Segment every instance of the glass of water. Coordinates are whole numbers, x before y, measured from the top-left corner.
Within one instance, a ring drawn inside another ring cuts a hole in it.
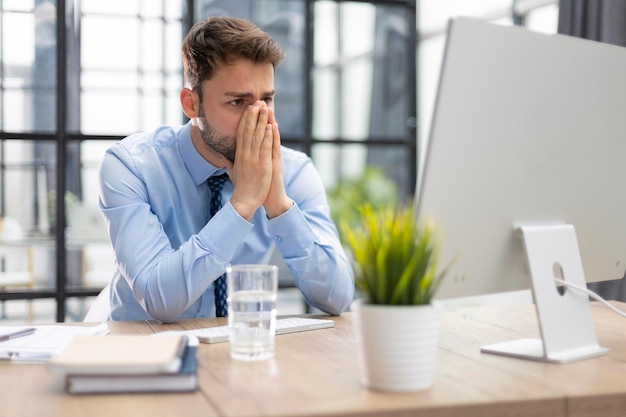
[[[231,357],[238,360],[251,361],[267,359],[274,356],[274,344],[277,307],[278,268],[274,265],[260,265],[234,265],[227,268],[228,318],[230,329],[230,337],[229,335]]]

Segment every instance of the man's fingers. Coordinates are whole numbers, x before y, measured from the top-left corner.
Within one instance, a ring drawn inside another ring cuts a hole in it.
[[[260,103],[258,101],[251,106],[246,117],[245,129],[243,138],[245,145],[249,145],[252,141],[252,140],[257,128],[260,107]]]
[[[276,122],[275,117],[275,113],[273,108],[268,107],[269,116],[268,117],[268,122],[272,124],[275,124]]]
[[[265,131],[264,140],[261,145],[261,149],[260,151],[263,157],[266,155],[271,158],[272,149],[274,140],[273,139],[273,124],[265,124]]]
[[[266,126],[268,122],[268,109],[265,103],[262,103],[260,107],[258,115],[258,119],[252,139],[251,145],[253,148],[258,147],[263,145],[264,140],[266,136]]]
[[[243,112],[238,125],[236,134],[237,146],[239,146],[245,134],[246,124],[251,112],[252,106],[248,106],[244,112]]]
[[[246,109],[242,116],[237,129],[237,134],[236,145],[238,153],[242,154],[247,152],[258,153],[265,139],[266,133],[265,134],[266,126],[271,116],[266,103],[258,101]]]

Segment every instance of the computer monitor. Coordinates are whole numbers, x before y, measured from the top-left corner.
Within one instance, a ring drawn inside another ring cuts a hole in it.
[[[565,36],[536,33],[520,27],[503,26],[460,17],[450,21],[429,141],[426,148],[425,165],[418,179],[416,198],[418,214],[423,218],[431,218],[438,224],[441,241],[440,263],[445,265],[454,258],[449,272],[437,294],[440,299],[502,292],[532,288],[543,340],[504,347],[507,352],[490,352],[557,362],[565,362],[606,353],[597,345],[587,295],[571,290],[559,291],[553,277],[563,275],[564,281],[576,283],[624,278],[626,263],[626,137],[626,83],[624,79],[626,48]]]

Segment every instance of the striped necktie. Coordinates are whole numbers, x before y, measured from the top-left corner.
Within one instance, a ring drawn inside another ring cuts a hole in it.
[[[211,218],[218,212],[222,205],[221,196],[221,191],[225,182],[228,178],[228,174],[223,174],[212,176],[208,179],[208,183],[211,195],[210,206],[210,214]],[[227,307],[227,287],[225,274],[223,274],[214,282],[215,299],[216,313],[216,317],[226,317],[228,312]]]

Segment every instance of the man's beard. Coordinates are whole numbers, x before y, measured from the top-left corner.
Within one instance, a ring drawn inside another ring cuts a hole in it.
[[[198,124],[202,139],[206,147],[211,151],[219,153],[230,161],[234,163],[236,147],[235,146],[235,138],[223,134],[219,134],[208,122],[203,108],[200,106],[199,114],[197,118]]]

